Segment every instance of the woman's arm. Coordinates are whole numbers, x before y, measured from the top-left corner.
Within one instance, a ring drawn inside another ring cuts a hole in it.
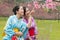
[[[9,18],[6,25],[4,29],[4,31],[6,34],[7,35],[11,37],[16,33],[12,30],[12,17],[9,17]]]
[[[31,26],[32,21],[31,18],[33,17],[30,16],[28,20],[28,22],[27,27],[30,28]]]

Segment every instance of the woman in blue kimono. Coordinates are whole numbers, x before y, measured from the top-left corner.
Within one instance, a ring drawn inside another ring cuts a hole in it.
[[[15,15],[10,16],[4,29],[5,34],[6,34],[3,38],[3,40],[11,40],[12,36],[16,35],[17,37],[18,35],[17,40],[24,40],[25,37],[27,33],[28,29],[29,27],[30,29],[31,22],[31,18],[30,20],[31,16],[30,15],[29,22],[27,25],[25,22],[23,22],[22,18],[21,20],[22,15],[23,17],[24,11],[22,6],[15,6],[13,9],[13,11]],[[19,29],[19,32],[16,32],[12,29],[17,28]]]

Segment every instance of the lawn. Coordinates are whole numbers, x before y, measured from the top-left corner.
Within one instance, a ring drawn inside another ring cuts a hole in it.
[[[37,39],[38,38],[37,40],[60,40],[60,19],[58,23],[58,20],[40,20],[36,19],[36,20],[38,31]],[[0,40],[2,40],[2,35],[3,29],[5,25],[8,18],[9,17],[0,17]]]

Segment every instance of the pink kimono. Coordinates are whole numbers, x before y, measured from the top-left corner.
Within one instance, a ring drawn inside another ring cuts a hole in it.
[[[28,37],[29,36],[33,39],[31,40],[36,40],[36,36],[35,36],[37,33],[37,28],[35,23],[34,18],[30,19],[32,20],[31,28],[29,28],[27,35],[25,39],[25,40],[29,40]],[[24,18],[23,17],[23,20],[27,25],[28,21],[28,20]]]

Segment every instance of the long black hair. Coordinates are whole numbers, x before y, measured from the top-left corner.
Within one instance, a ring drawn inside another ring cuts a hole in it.
[[[19,6],[15,6],[13,9],[14,14],[16,15],[17,14],[16,11],[19,11]]]
[[[26,7],[25,6],[23,7],[24,13],[24,17],[26,13]]]

